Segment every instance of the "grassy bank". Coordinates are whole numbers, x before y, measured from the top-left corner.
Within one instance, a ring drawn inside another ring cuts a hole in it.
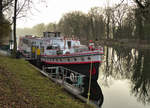
[[[33,68],[31,66],[28,62],[23,60],[24,59],[14,59],[2,56],[0,56],[0,108],[48,108],[91,108],[91,106],[85,104],[78,100],[74,98],[69,94],[60,86],[54,83],[47,78],[40,74],[40,72],[39,72]]]

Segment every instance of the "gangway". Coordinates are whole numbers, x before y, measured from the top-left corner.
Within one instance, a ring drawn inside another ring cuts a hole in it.
[[[43,65],[42,70],[38,68],[33,65],[32,66],[39,71],[45,76],[49,78],[56,83],[59,84],[65,89],[76,97],[83,101],[83,102],[87,103],[87,98],[85,98],[82,94],[84,91],[84,79],[86,76],[74,71],[67,68],[61,66],[53,67],[48,67],[44,66]],[[101,108],[101,104],[100,104],[102,100],[97,101],[91,100],[89,100],[88,103],[89,104],[95,107],[96,108]]]

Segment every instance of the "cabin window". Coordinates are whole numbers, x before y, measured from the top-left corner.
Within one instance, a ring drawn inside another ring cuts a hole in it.
[[[23,38],[23,43],[26,44],[28,44],[28,40],[24,39]]]
[[[47,49],[48,50],[50,50],[54,48],[52,46],[48,46]]]
[[[69,50],[71,47],[71,41],[68,41],[67,43]]]
[[[41,46],[41,52],[44,53],[44,46]]]
[[[54,46],[54,49],[58,49],[58,46]]]
[[[68,60],[69,61],[70,61],[69,57]]]
[[[35,46],[34,42],[31,42],[32,47],[34,44]]]
[[[84,58],[81,58],[82,61],[84,61]]]

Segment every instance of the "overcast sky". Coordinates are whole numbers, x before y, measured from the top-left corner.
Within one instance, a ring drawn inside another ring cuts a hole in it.
[[[101,7],[105,7],[107,3],[107,1],[109,1],[109,4],[112,5],[116,3],[120,3],[122,0],[46,0],[46,3],[42,3],[36,2],[39,0],[34,0],[35,3],[34,4],[35,6],[34,7],[40,11],[36,11],[35,9],[31,10],[33,14],[29,14],[28,13],[27,18],[22,18],[17,20],[17,28],[32,27],[37,24],[42,23],[48,24],[50,22],[58,22],[62,16],[64,14],[71,11],[79,10],[86,13],[90,10],[90,8],[97,6]]]

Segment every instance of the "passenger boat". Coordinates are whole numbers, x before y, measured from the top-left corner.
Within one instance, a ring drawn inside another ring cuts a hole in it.
[[[103,48],[99,46],[99,47],[96,48],[92,42],[91,40],[88,45],[82,45],[79,40],[74,38],[74,37],[70,38],[66,38],[66,37],[60,35],[60,32],[45,32],[43,33],[43,37],[37,37],[28,35],[23,37],[20,37],[19,42],[18,49],[20,53],[24,56],[26,60],[28,60],[43,70],[43,71],[40,72],[51,78],[56,82],[66,86],[65,87],[73,92],[73,94],[80,95],[88,99],[88,94],[92,94],[89,97],[92,102],[94,99],[94,104],[99,107],[102,105],[103,101],[103,95],[100,87],[97,82],[98,77],[99,73],[99,66],[101,65],[103,53]]]
[[[75,37],[69,38],[65,38],[65,37],[60,35],[60,32],[43,32],[44,36],[39,38],[40,37],[29,36],[21,37],[19,43],[19,51],[29,60],[33,60],[39,63],[40,63],[41,66],[48,66],[53,67],[58,66],[62,66],[69,69],[73,70],[82,74],[86,76],[87,77],[89,77],[91,71],[92,79],[97,80],[98,78],[99,71],[99,67],[102,61],[103,49],[104,48],[100,47],[95,48],[94,43],[90,42],[89,45],[90,46],[82,45],[79,40],[74,38]]]

